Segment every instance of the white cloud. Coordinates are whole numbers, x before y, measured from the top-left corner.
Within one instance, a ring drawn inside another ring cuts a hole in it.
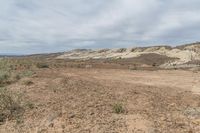
[[[25,53],[47,52],[62,51],[74,48],[120,47],[132,46],[135,44],[142,44],[146,45],[154,43],[162,43],[173,44],[198,41],[200,34],[199,28],[200,18],[200,1],[198,0],[167,0],[169,1],[155,0],[105,0],[98,1],[90,0],[50,0],[52,1],[46,0],[5,0],[7,1],[0,0],[0,53],[4,52]]]

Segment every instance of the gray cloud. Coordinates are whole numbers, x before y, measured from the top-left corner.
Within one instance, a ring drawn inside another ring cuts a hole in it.
[[[153,44],[167,44],[172,45],[182,43],[186,43],[195,41],[199,41],[200,31],[199,32],[200,26],[199,27],[200,19],[200,0],[169,0],[165,1],[161,0],[103,0],[99,1],[89,0],[72,0],[74,1],[66,0],[41,0],[7,0],[5,1],[0,1],[0,53],[33,53],[63,51],[75,48],[93,48],[118,47],[145,46]]]

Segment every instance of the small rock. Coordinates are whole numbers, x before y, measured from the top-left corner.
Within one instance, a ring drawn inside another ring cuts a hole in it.
[[[165,121],[167,119],[164,117],[159,118],[162,120],[160,121]]]
[[[195,119],[197,120],[193,120],[192,123],[196,125],[200,125],[200,119]]]
[[[94,115],[94,112],[91,112],[90,115]]]
[[[54,127],[54,123],[51,123],[50,122],[49,127]]]
[[[75,116],[75,114],[71,114],[70,113],[69,118],[74,118]]]

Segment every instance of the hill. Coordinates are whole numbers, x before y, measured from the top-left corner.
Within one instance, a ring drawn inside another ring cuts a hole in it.
[[[136,60],[141,63],[145,64],[149,64],[158,63],[160,67],[165,67],[165,68],[177,66],[178,67],[182,66],[183,67],[189,67],[192,65],[199,65],[200,63],[200,43],[198,42],[196,43],[188,44],[174,47],[168,46],[161,46],[143,47],[125,48],[105,49],[92,50],[90,49],[78,49],[66,52],[56,57],[58,59],[69,59],[78,60],[105,59],[120,59],[124,60],[131,59],[134,61]]]

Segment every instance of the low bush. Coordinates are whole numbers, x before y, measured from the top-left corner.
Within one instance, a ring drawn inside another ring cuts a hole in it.
[[[30,70],[27,70],[22,72],[21,71],[20,75],[22,78],[25,77],[31,77],[34,73],[34,72]]]
[[[20,106],[20,102],[18,97],[7,90],[3,88],[0,88],[0,124],[1,124],[6,121],[5,120],[9,119],[8,120],[12,119],[19,120],[24,112],[24,110],[22,106]]]
[[[6,71],[0,71],[0,86],[3,86],[9,82],[10,73]]]
[[[124,113],[125,110],[124,109],[122,105],[122,104],[117,103],[113,105],[113,111],[118,114]]]
[[[37,68],[49,68],[49,65],[45,63],[37,63],[36,67],[37,65]]]

